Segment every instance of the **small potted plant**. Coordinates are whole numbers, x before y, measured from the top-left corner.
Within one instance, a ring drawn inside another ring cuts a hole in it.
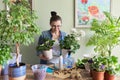
[[[37,51],[42,51],[43,53],[47,58],[48,59],[52,59],[53,55],[52,57],[52,47],[55,41],[53,40],[47,39],[49,38],[44,38],[43,40],[44,42],[36,47]]]
[[[66,51],[72,53],[70,52],[74,53],[76,52],[76,50],[80,48],[80,42],[79,44],[80,38],[85,36],[85,32],[82,30],[77,30],[74,28],[71,29],[71,34],[69,34],[66,36],[65,36],[64,40],[60,41],[60,48],[64,50],[65,48]]]
[[[114,56],[109,56],[111,57],[107,57],[107,62],[106,71],[104,76],[105,80],[115,80],[115,75],[119,75],[120,73],[120,65],[118,61],[118,57]]]
[[[82,58],[84,59],[77,59],[76,65],[78,68],[85,69],[85,63],[89,62],[88,61],[88,59],[86,58]]]
[[[0,75],[1,73],[2,67],[4,70],[4,65],[8,63],[7,62],[10,58],[11,60],[11,54],[10,56],[11,51],[10,46],[6,45],[1,43],[0,46]],[[8,70],[7,69],[7,71],[8,71]]]
[[[104,75],[106,64],[107,64],[106,57],[104,57],[100,55],[99,56],[95,56],[92,58],[93,62],[91,65],[92,73],[93,80],[104,80]]]

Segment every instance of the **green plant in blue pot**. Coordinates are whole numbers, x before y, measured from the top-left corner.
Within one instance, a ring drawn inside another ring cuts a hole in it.
[[[39,29],[35,22],[35,21],[37,18],[37,17],[34,11],[30,9],[30,5],[28,1],[29,0],[3,0],[4,4],[6,4],[7,8],[8,9],[1,10],[0,13],[0,36],[1,34],[3,36],[3,40],[5,40],[7,44],[11,45],[15,50],[12,52],[16,53],[16,60],[15,62],[17,63],[9,65],[10,70],[9,71],[9,80],[13,80],[17,78],[19,79],[20,77],[20,80],[24,80],[26,76],[26,64],[24,63],[20,63],[19,61],[20,49],[20,45],[28,45],[33,42],[34,42],[34,35],[38,33],[39,33]]]

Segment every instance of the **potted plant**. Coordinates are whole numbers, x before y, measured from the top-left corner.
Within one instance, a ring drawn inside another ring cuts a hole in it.
[[[10,45],[15,46],[16,50],[16,64],[14,64],[10,65],[9,75],[10,80],[16,79],[17,80],[17,77],[21,79],[19,80],[23,80],[25,79],[26,71],[26,67],[25,63],[19,63],[18,55],[20,54],[20,44],[24,45],[28,45],[34,41],[34,37],[32,36],[36,35],[34,34],[39,32],[39,29],[35,23],[34,20],[37,18],[33,10],[30,9],[30,5],[28,1],[29,0],[13,0],[15,1],[7,0],[3,0],[5,4],[6,4],[9,9],[5,10],[3,10],[2,9],[0,18],[1,20],[1,24],[0,24],[1,26],[0,31],[2,31],[1,33],[4,37],[4,41],[5,39],[6,43]],[[17,70],[18,72],[15,71]]]
[[[94,33],[92,37],[91,36],[87,44],[88,45],[93,45],[95,46],[94,51],[103,55],[103,56],[107,56],[111,57],[111,53],[113,48],[118,45],[119,45],[120,41],[119,38],[120,40],[120,16],[119,18],[113,17],[110,13],[106,12],[104,12],[105,16],[106,16],[105,20],[100,21],[95,19],[93,21],[91,24],[92,24],[91,30],[95,32]],[[106,61],[110,64],[109,61],[110,60]]]
[[[71,53],[71,52],[73,53],[77,52],[75,51],[80,48],[80,42],[79,44],[80,38],[85,36],[85,32],[82,30],[78,30],[74,28],[71,29],[71,34],[69,34],[66,36],[65,36],[64,40],[60,41],[60,48],[63,49],[64,49]]]
[[[107,62],[106,64],[107,60],[106,62],[106,57],[100,55],[98,56],[94,56],[92,59],[93,61],[91,65],[92,73],[93,80],[104,80],[104,75],[105,69]]]
[[[37,51],[42,51],[43,53],[47,58],[48,59],[52,59],[53,55],[52,57],[52,47],[55,41],[53,40],[48,39],[50,38],[44,38],[43,40],[44,42],[40,45],[39,45],[36,47]]]
[[[120,65],[118,61],[118,57],[114,56],[109,56],[111,57],[107,57],[107,62],[106,71],[104,77],[105,79],[103,80],[115,80],[115,75],[116,75],[120,74]]]

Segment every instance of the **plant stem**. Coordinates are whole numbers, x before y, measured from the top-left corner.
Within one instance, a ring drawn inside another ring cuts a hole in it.
[[[109,45],[109,51],[108,49],[109,56],[110,58],[111,54],[111,47]]]
[[[16,61],[18,67],[19,65],[19,53],[20,55],[19,43],[17,41],[16,46]]]

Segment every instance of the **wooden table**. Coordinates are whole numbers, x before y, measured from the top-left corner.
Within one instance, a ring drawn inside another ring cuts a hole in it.
[[[68,79],[63,79],[56,77],[52,74],[47,73],[45,80],[75,80],[77,79],[73,79],[67,78]],[[92,77],[91,79],[90,75],[86,70],[82,69],[81,68],[81,73],[82,79],[79,80],[92,80]],[[26,80],[34,80],[33,72],[32,71],[29,64],[28,66],[27,64],[27,71]],[[0,77],[0,80],[9,80],[8,77],[8,75],[7,75]],[[120,77],[118,77],[114,80],[120,80]]]

